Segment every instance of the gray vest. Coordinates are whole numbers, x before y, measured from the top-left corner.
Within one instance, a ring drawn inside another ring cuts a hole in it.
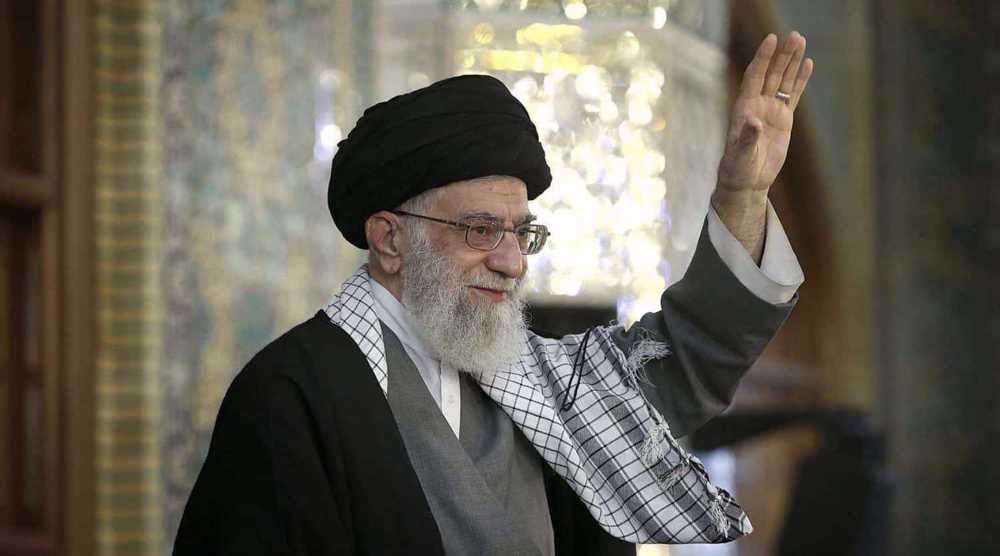
[[[413,363],[392,331],[383,324],[382,328],[388,365],[388,400],[409,456],[441,534],[446,554],[554,555],[553,531],[543,481],[541,459],[505,413],[484,394],[471,377],[463,373],[460,377],[461,411],[460,440],[456,437]]]

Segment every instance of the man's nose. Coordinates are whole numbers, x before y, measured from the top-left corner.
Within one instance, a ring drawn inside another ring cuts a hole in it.
[[[486,264],[489,269],[512,278],[518,279],[524,274],[525,268],[525,262],[518,243],[513,234],[505,232],[502,237],[500,243],[487,257]]]

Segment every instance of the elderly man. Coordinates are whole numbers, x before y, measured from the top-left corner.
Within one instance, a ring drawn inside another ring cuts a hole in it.
[[[535,129],[523,107],[498,80],[484,76],[458,76],[371,107],[342,144],[333,162],[329,198],[333,219],[347,240],[369,251],[369,259],[324,309],[262,350],[235,379],[222,404],[206,461],[189,500],[175,544],[175,554],[634,554],[631,543],[726,542],[751,531],[749,520],[729,494],[711,484],[703,466],[674,440],[726,408],[738,382],[790,312],[802,275],[766,195],[786,157],[794,111],[812,71],[803,37],[793,32],[779,49],[773,34],[764,40],[745,74],[702,237],[686,277],[663,294],[661,311],[645,315],[634,327],[598,326],[571,336],[549,339],[526,328],[521,288],[530,256],[543,248],[549,231],[530,214],[529,205],[552,181]]]

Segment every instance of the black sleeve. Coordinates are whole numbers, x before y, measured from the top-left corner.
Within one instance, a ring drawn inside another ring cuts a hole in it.
[[[684,278],[666,290],[661,298],[661,311],[646,314],[628,331],[623,330],[613,336],[615,342],[627,355],[642,338],[665,342],[671,352],[667,357],[650,361],[644,367],[644,373],[650,384],[642,384],[648,399],[664,416],[676,438],[688,434],[727,408],[731,403],[740,379],[756,360],[787,318],[798,298],[798,294],[786,304],[773,305],[759,298],[747,289],[722,261],[711,242],[707,228],[703,228],[695,254]]]
[[[330,488],[331,483],[320,457],[319,438],[298,384],[287,375],[273,370],[276,363],[262,353],[237,376],[227,393],[220,409],[207,458],[186,507],[174,547],[174,556],[215,554],[228,555],[300,555],[353,553],[348,530]]]

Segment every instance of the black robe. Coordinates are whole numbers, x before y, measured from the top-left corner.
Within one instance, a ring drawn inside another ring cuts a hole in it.
[[[216,554],[232,555],[443,554],[441,538],[385,398],[365,358],[352,339],[321,312],[264,348],[237,376],[223,400],[207,457],[187,504],[173,550],[176,556]],[[562,479],[548,471],[546,486],[558,554],[634,554],[634,545],[615,539],[600,528]]]

